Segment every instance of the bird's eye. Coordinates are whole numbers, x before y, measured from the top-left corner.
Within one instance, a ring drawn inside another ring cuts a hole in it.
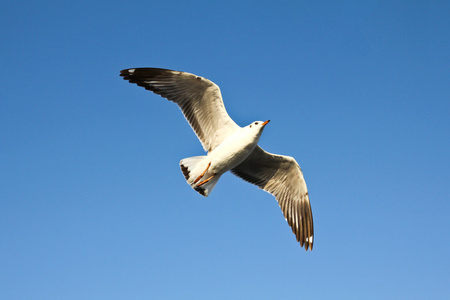
[[[258,125],[258,122],[255,122],[255,125]]]
[[[252,128],[252,125],[250,125],[250,128]]]

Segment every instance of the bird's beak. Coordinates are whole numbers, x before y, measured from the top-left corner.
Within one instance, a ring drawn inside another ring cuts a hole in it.
[[[270,121],[271,120],[268,120],[262,123],[262,127],[266,126]]]

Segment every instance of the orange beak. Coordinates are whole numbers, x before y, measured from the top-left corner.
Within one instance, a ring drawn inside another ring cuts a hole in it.
[[[268,120],[262,123],[262,125],[263,127],[267,125],[270,121],[271,120]]]

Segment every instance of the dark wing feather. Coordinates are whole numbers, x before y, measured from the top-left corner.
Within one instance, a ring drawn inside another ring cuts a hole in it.
[[[307,188],[301,169],[295,159],[291,157],[272,154],[265,151],[261,148],[257,146],[247,159],[231,171],[236,175],[247,181],[256,185],[275,196],[287,222],[291,228],[301,246],[308,250],[313,248],[313,238],[314,234],[313,219]]]
[[[211,151],[216,147],[227,137],[240,128],[229,116],[225,109],[219,87],[209,80],[189,73],[157,68],[135,68],[120,71],[120,75],[125,79],[176,103],[180,108],[201,142],[205,151]]]

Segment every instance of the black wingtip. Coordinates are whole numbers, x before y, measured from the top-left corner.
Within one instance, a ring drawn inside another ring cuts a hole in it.
[[[166,72],[175,72],[174,70],[162,68],[144,67],[140,67],[136,68],[132,68],[124,69],[120,71],[120,76],[123,76],[129,74],[144,74],[142,73],[149,74],[154,74]]]
[[[134,70],[132,69],[123,69],[125,70],[121,70],[119,76],[123,77],[124,80],[129,80],[130,76],[130,70]]]

